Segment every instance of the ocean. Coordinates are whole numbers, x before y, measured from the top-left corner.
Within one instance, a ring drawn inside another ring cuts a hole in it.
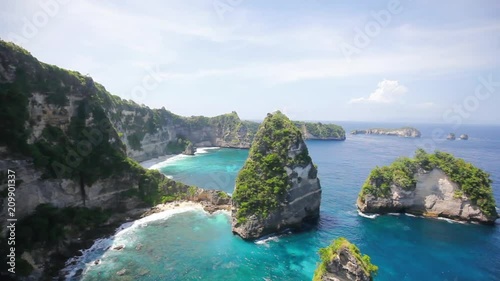
[[[80,277],[68,277],[68,280],[211,280],[215,281],[276,280],[311,280],[319,258],[317,249],[329,245],[332,240],[342,236],[354,243],[379,267],[377,281],[401,280],[426,281],[500,280],[500,221],[494,226],[456,223],[445,220],[429,219],[397,214],[382,216],[364,216],[358,213],[355,204],[360,188],[373,167],[389,164],[400,156],[411,156],[419,146],[430,152],[439,149],[471,162],[491,174],[497,205],[500,201],[500,126],[462,125],[457,130],[448,125],[414,124],[424,134],[420,140],[385,136],[348,135],[346,142],[324,141],[307,141],[311,157],[318,166],[323,191],[320,222],[316,228],[300,233],[287,233],[253,242],[246,242],[231,233],[229,214],[221,212],[209,215],[199,209],[189,208],[168,212],[127,225],[113,237],[99,241],[70,267],[70,271],[84,270]],[[236,176],[248,154],[247,150],[211,148],[202,150],[194,156],[177,156],[152,166],[176,180],[206,188],[223,190],[232,193]],[[347,131],[375,127],[400,127],[407,124],[379,124],[339,122]],[[470,134],[469,141],[446,141],[446,135],[450,132]],[[106,249],[112,245],[125,245],[125,249],[119,252]],[[97,258],[102,261],[98,266],[93,263]],[[126,268],[123,277],[116,274]]]

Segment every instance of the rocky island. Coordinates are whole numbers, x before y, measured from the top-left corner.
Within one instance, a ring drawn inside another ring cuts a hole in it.
[[[334,240],[330,246],[320,249],[319,253],[321,258],[321,262],[317,268],[312,281],[372,281],[378,270],[378,267],[372,264],[369,256],[361,254],[360,250],[355,245],[350,243],[346,238],[339,238]]]
[[[410,127],[403,127],[405,128],[395,129],[390,129],[378,128],[363,130],[355,130],[350,133],[353,135],[363,134],[376,135],[381,135],[394,136],[410,138],[417,138],[421,137],[421,132],[418,130],[414,128]]]
[[[454,133],[450,133],[447,137],[447,140],[456,140],[456,135]]]
[[[315,222],[319,216],[321,196],[321,188],[317,173],[317,169],[310,158],[302,133],[285,115],[278,111],[269,115],[260,126],[253,143],[247,160],[237,177],[232,203],[232,231],[244,239],[251,240],[270,234],[282,231],[288,228],[300,228],[304,223]]]
[[[327,140],[344,141],[346,138],[346,134],[344,129],[340,126],[333,124],[325,124],[320,122],[316,123],[294,121],[294,124],[300,129],[303,134],[303,138],[307,140]]]
[[[487,173],[465,161],[454,157],[450,153],[438,152],[429,155],[424,150],[418,149],[414,159],[406,158],[400,158],[389,166],[375,168],[370,174],[363,186],[357,201],[357,205],[360,211],[368,213],[394,213],[398,212],[431,217],[441,217],[454,220],[487,224],[493,224],[498,216],[491,186],[492,181]]]
[[[468,140],[469,138],[470,137],[466,134],[462,134],[461,136],[460,134],[460,139],[463,140]]]

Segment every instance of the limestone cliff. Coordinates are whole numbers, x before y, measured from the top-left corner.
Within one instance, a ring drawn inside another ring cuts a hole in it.
[[[371,264],[370,258],[366,255],[362,255],[357,247],[344,238],[340,238],[336,240],[329,246],[320,250],[321,262],[317,269],[313,278],[313,281],[371,281],[378,270],[377,266]]]
[[[377,128],[364,130],[355,130],[350,133],[354,135],[361,134],[381,135],[396,136],[410,138],[417,138],[421,137],[421,135],[420,131],[414,128],[408,127],[403,127],[405,128],[395,129],[381,129]]]
[[[268,115],[260,127],[250,150],[249,156],[244,166],[238,175],[232,201],[232,231],[245,239],[254,239],[289,228],[300,227],[306,222],[316,220],[319,216],[321,196],[321,189],[316,168],[310,157],[301,132],[287,117],[279,112]]]
[[[488,174],[461,159],[457,159],[449,154],[440,152],[433,154],[427,154],[422,150],[418,150],[415,159],[402,158],[398,160],[390,166],[374,169],[368,178],[357,201],[357,206],[362,212],[373,213],[381,213],[402,212],[433,217],[442,217],[460,221],[477,222],[489,224],[494,223],[497,217],[495,206],[495,201],[492,194],[491,181]]]
[[[123,100],[115,96],[109,95],[104,100],[107,109],[106,113],[120,134],[120,138],[127,148],[127,155],[138,161],[143,161],[169,154],[180,154],[191,144],[195,147],[216,147],[239,148],[249,148],[256,130],[257,125],[247,121],[242,121],[235,112],[214,117],[206,117],[200,116],[186,117],[178,116],[163,108],[159,109],[154,109],[136,104],[132,101]]]
[[[0,138],[0,225],[5,225],[8,205],[6,169],[15,171],[16,218],[20,228],[18,234],[18,258],[25,253],[35,253],[35,260],[46,263],[46,269],[52,266],[51,255],[65,255],[71,242],[98,225],[92,219],[92,215],[113,211],[123,219],[138,208],[149,207],[159,203],[182,199],[206,201],[214,198],[200,193],[200,197],[192,196],[198,194],[198,188],[185,185],[166,178],[157,171],[146,170],[127,155],[129,151],[127,145],[132,146],[136,138],[126,145],[122,141],[122,137],[127,139],[124,133],[118,130],[123,112],[118,110],[116,104],[123,104],[122,100],[109,94],[104,88],[89,77],[40,62],[25,50],[15,45],[0,40]],[[45,210],[47,217],[32,215],[38,209]],[[7,242],[0,238],[0,250],[4,252]],[[143,127],[154,132],[154,127],[145,121]],[[148,120],[159,120],[156,116],[143,117]],[[19,258],[19,264],[26,264],[25,260]],[[58,222],[58,216],[65,219]],[[2,235],[7,228],[2,227]],[[2,261],[1,270],[6,265]],[[226,130],[223,124],[220,130]]]

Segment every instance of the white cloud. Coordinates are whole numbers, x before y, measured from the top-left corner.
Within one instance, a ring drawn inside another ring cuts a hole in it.
[[[404,86],[400,85],[398,81],[390,80],[384,80],[378,83],[378,88],[366,98],[364,97],[352,99],[349,103],[394,103],[398,98],[407,93],[408,89]]]

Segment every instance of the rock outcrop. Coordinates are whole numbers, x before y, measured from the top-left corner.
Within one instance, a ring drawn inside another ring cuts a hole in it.
[[[320,181],[317,177],[317,170],[310,157],[301,132],[281,111],[268,115],[260,127],[250,150],[249,157],[237,178],[232,204],[232,231],[244,239],[253,240],[272,233],[280,232],[288,228],[299,228],[308,222],[314,222],[319,216],[321,193]]]
[[[303,138],[306,140],[321,140],[340,141],[344,141],[346,138],[345,130],[340,126],[333,124],[316,123],[306,122],[302,122],[294,121],[294,124],[300,129],[303,134]]]
[[[460,137],[461,140],[468,140],[469,138],[470,137],[466,134],[462,134]]]
[[[313,278],[313,281],[371,281],[378,270],[377,266],[371,264],[370,258],[366,255],[362,256],[359,249],[344,238],[340,238],[336,240],[329,246],[320,250],[321,262],[317,269]]]
[[[450,133],[447,137],[447,140],[456,140],[456,135],[454,133]]]
[[[378,128],[363,130],[355,130],[350,133],[354,135],[360,134],[381,135],[396,136],[400,137],[413,138],[417,138],[421,137],[421,132],[418,130],[414,128],[408,127],[404,127],[406,128],[394,129],[378,129]]]
[[[196,147],[191,143],[189,143],[186,147],[183,153],[185,155],[194,155],[196,152]]]
[[[367,213],[406,213],[431,217],[441,217],[461,221],[493,224],[497,218],[497,213],[495,207],[495,201],[492,194],[491,183],[488,174],[476,168],[462,160],[453,158],[450,154],[439,152],[430,155],[418,150],[416,159],[400,159],[390,166],[374,169],[362,189],[357,201],[357,205],[360,211]]]

